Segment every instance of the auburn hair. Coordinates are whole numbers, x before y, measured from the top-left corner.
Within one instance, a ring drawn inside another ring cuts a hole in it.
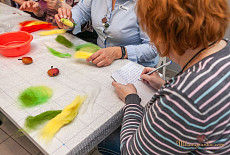
[[[173,50],[179,55],[183,55],[186,50],[191,48],[194,49],[202,45],[207,48],[209,43],[209,42],[220,41],[224,37],[229,21],[229,15],[228,4],[226,0],[138,0],[136,8],[137,14],[141,28],[149,35],[151,42],[155,44],[159,52],[160,56],[168,56],[169,50]],[[164,46],[163,50],[159,51],[159,45]]]

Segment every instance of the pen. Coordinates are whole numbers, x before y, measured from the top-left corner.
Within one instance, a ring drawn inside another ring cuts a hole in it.
[[[166,63],[153,70],[152,71],[147,73],[147,75],[150,75],[160,69],[172,63],[172,61],[170,61]],[[142,78],[138,79],[141,80],[141,79]]]

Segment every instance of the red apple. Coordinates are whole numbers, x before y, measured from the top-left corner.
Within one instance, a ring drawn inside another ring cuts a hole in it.
[[[59,69],[57,68],[53,68],[53,66],[51,66],[51,70],[50,68],[47,73],[48,73],[49,76],[54,77],[52,76],[57,76],[59,73]]]
[[[23,60],[21,61],[25,64],[31,64],[33,61],[34,60],[30,57],[23,57],[20,59],[17,60]]]

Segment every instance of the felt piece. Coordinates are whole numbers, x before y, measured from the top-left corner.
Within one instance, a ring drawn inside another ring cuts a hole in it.
[[[41,130],[40,135],[42,139],[46,141],[50,141],[54,136],[61,128],[62,127],[67,124],[74,120],[74,119],[78,113],[79,110],[82,104],[86,98],[86,96],[77,96],[72,103],[66,106],[62,111],[62,112],[48,122],[45,127]]]
[[[47,24],[43,24],[35,25],[27,26],[23,26],[19,29],[22,31],[25,31],[30,33],[43,29],[48,30],[52,29],[57,28],[57,26],[53,26],[53,25],[49,23]]]
[[[27,129],[34,130],[38,128],[39,126],[43,124],[49,120],[50,120],[56,116],[56,115],[60,114],[62,110],[50,110],[52,111],[47,111],[35,116],[29,116],[27,117],[25,122],[25,126]]]
[[[63,36],[62,35],[58,35],[55,40],[59,43],[69,48],[73,47],[74,44],[67,39]]]
[[[72,22],[68,19],[64,18],[61,18],[61,22],[65,25],[72,28],[73,27],[77,25],[77,24]]]
[[[36,106],[42,104],[46,102],[50,99],[52,95],[52,91],[49,87],[43,86],[32,86],[26,89],[20,94],[18,98],[21,103],[22,106],[25,107],[31,107]]]
[[[86,44],[82,44],[75,47],[75,50],[78,51],[87,52],[94,53],[98,51],[100,49],[102,49],[100,47],[94,44],[90,43],[84,43]]]
[[[50,24],[48,22],[42,21],[38,21],[35,20],[31,21],[25,21],[18,24],[23,27],[35,25],[46,24]]]
[[[66,30],[62,29],[58,29],[54,30],[44,31],[37,33],[42,36],[43,36],[55,34],[61,34],[66,33]]]
[[[74,57],[74,58],[81,59],[86,59],[92,55],[93,53],[90,52],[79,51],[75,52]]]
[[[72,55],[68,53],[62,53],[55,50],[53,48],[47,47],[50,52],[51,53],[55,56],[62,58],[69,57],[73,56]]]

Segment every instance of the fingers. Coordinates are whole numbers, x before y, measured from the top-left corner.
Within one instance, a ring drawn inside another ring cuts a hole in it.
[[[126,86],[125,85],[118,83],[115,81],[113,81],[112,84],[115,88],[116,90],[120,87],[122,86]]]
[[[34,12],[36,8],[37,6],[38,8],[38,4],[35,2],[31,1],[27,1],[23,3],[19,9],[25,11]]]
[[[26,7],[29,8],[30,8],[30,3],[28,3],[30,2],[26,3]]]
[[[61,18],[67,18],[67,10],[69,9],[64,8],[60,8],[59,10],[58,8],[58,13]]]
[[[67,9],[66,13],[67,17],[69,20],[72,19],[72,14],[71,10]]]
[[[116,87],[118,83],[115,81],[113,81],[112,84],[115,88]]]
[[[143,74],[142,76],[141,74],[141,79],[143,79],[145,81],[149,82],[151,78],[149,75],[145,74]]]
[[[25,3],[27,2],[24,2],[20,7],[19,9],[22,10],[26,9],[25,8]]]
[[[58,14],[60,18],[63,18],[64,16],[63,10],[65,9],[59,8],[58,10]]]
[[[88,58],[85,60],[89,61],[93,61],[95,59],[99,56],[100,56],[100,50],[96,52]]]
[[[62,28],[63,26],[62,22],[61,24],[61,19],[57,13],[55,16],[55,18],[56,22],[59,27]]]
[[[104,62],[105,58],[101,55],[103,54],[99,51],[101,50],[98,51],[88,58],[87,59],[88,62],[93,61],[91,62],[95,64],[99,67],[103,66],[107,64],[105,60]]]
[[[105,48],[101,49],[96,52],[88,58],[86,59],[88,62],[93,61],[91,62],[95,64],[99,67],[103,66],[107,66],[111,64],[112,63],[114,59],[113,55],[113,51],[111,50],[107,50],[110,48],[106,49],[108,48]]]
[[[145,67],[142,72],[141,75],[146,74],[151,71],[155,69],[156,68]]]
[[[61,18],[65,18],[69,17],[67,18],[72,19],[72,14],[71,10],[63,8],[59,8],[58,10],[58,14],[55,15],[55,19],[57,24],[60,28],[68,29],[71,28],[65,25],[61,22]]]
[[[101,65],[104,64],[103,57],[100,55],[91,62],[98,65],[101,64]]]
[[[27,2],[24,2],[19,9],[21,10],[25,10],[27,7]]]

